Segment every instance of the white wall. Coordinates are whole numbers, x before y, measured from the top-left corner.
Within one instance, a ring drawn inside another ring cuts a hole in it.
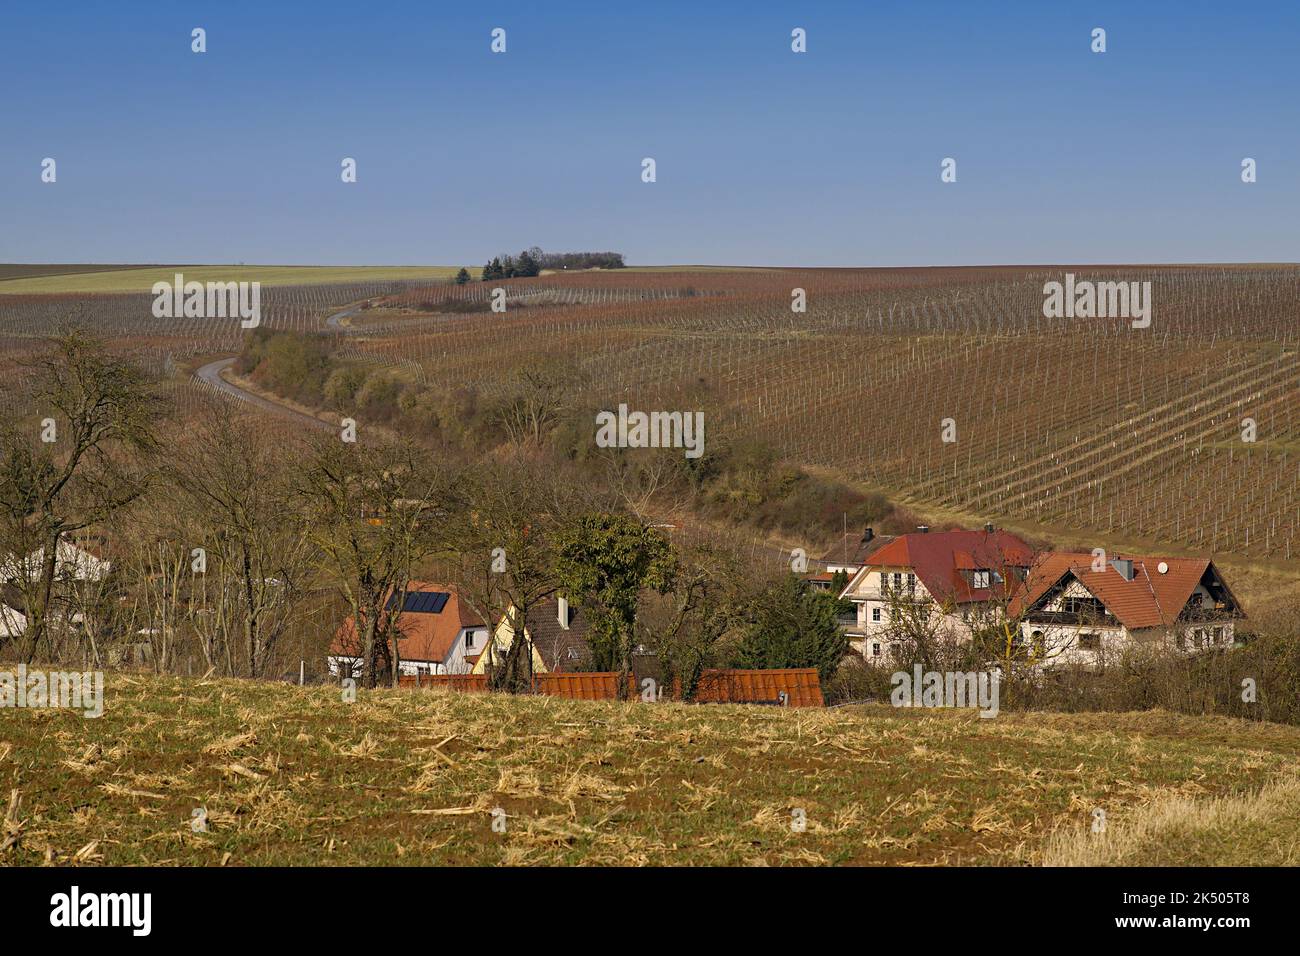
[[[471,628],[462,628],[445,663],[443,672],[454,674],[469,673],[473,666],[466,658],[481,653],[486,646],[489,631],[486,627],[475,627]],[[470,639],[467,645],[467,635]]]

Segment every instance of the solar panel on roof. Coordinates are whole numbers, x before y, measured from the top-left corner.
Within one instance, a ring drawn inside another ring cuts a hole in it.
[[[446,592],[438,592],[419,591],[406,593],[402,608],[402,613],[429,613],[434,614],[441,613],[449,600],[450,594]],[[396,602],[395,594],[388,603],[389,609]]]

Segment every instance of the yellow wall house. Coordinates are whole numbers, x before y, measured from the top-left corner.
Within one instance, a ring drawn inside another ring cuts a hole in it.
[[[532,664],[534,673],[579,670],[588,657],[589,649],[586,640],[586,624],[577,609],[571,608],[565,598],[551,598],[539,602],[529,609],[528,619],[524,627],[525,639],[532,643]],[[514,640],[515,630],[511,620],[518,614],[512,606],[497,624],[492,640],[474,663],[473,673],[482,674],[492,662],[502,662]]]

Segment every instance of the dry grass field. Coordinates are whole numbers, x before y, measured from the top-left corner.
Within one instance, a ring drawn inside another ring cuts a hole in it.
[[[661,865],[1159,863],[1279,864],[1297,861],[1296,800],[1293,779],[1300,762],[1300,728],[1157,712],[1122,714],[1009,714],[982,720],[972,713],[899,711],[886,706],[794,711],[763,707],[600,703],[419,691],[362,691],[357,703],[344,703],[337,688],[109,674],[101,719],[66,711],[10,710],[0,720],[0,796],[21,798],[4,827],[18,841],[4,853],[7,863],[210,865],[511,864]],[[1105,809],[1109,826],[1101,838],[1088,831],[1094,808]],[[205,809],[208,832],[192,830],[192,813]],[[806,813],[806,831],[792,828],[795,810]],[[504,811],[504,833],[492,829],[496,809]]]

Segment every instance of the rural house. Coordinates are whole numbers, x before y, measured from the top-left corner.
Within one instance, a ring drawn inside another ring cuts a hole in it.
[[[20,609],[22,605],[20,599],[6,595],[0,599],[0,639],[17,637],[25,633],[27,626],[27,617]]]
[[[415,580],[408,582],[404,596],[393,592],[388,599],[388,610],[401,597],[402,607],[394,623],[398,634],[399,670],[401,675],[469,673],[487,642],[488,630],[485,622],[473,612],[453,588]],[[338,676],[358,676],[363,668],[362,648],[350,616],[337,628],[328,659],[330,674]]]
[[[534,673],[563,672],[584,669],[590,658],[590,648],[587,641],[588,622],[579,609],[571,606],[565,597],[551,597],[530,606],[524,628],[525,639],[531,643]],[[511,606],[498,623],[492,644],[479,658],[473,669],[473,673],[486,673],[489,666],[502,661],[513,642],[515,609]]]
[[[891,658],[894,643],[890,612],[904,602],[914,609],[921,608],[934,617],[936,627],[956,638],[972,636],[967,619],[972,608],[995,606],[1005,602],[1023,579],[1033,561],[1033,550],[1016,535],[987,525],[981,531],[957,530],[936,533],[921,525],[916,532],[896,537],[869,553],[840,596],[856,605],[856,620],[846,631],[851,647],[870,661],[883,663]]]
[[[27,626],[25,590],[40,579],[44,567],[45,549],[40,548],[23,558],[11,553],[0,558],[0,638],[13,638],[25,633]],[[55,582],[62,594],[75,585],[84,583],[92,585],[103,580],[111,570],[111,563],[97,552],[92,542],[75,543],[67,538],[60,538],[55,549]],[[58,620],[63,612],[57,603],[49,609],[51,617]],[[68,619],[74,623],[81,621],[81,614],[75,611]]]
[[[1045,552],[1037,556],[1024,585],[1014,597],[1007,611],[1020,621],[1020,642],[1037,658],[1049,663],[1101,664],[1133,645],[1165,646],[1191,653],[1234,644],[1236,622],[1246,615],[1212,561],[1202,558],[1148,557],[1112,557],[1108,562],[1089,553]]]
[[[100,581],[111,571],[111,563],[92,551],[89,543],[78,544],[66,538],[60,538],[55,549],[55,578],[60,581]],[[43,546],[22,559],[11,553],[0,560],[0,583],[6,584],[38,578],[43,568],[45,559],[45,550]]]
[[[832,575],[841,571],[847,574],[850,578],[860,570],[870,555],[893,539],[888,537],[883,538],[877,537],[872,527],[866,527],[862,534],[852,533],[844,533],[840,542],[818,560],[827,575]]]
[[[839,543],[817,561],[824,570],[807,573],[802,577],[811,587],[821,591],[841,591],[844,584],[860,570],[865,559],[872,551],[876,550],[893,538],[878,538],[872,527],[867,527],[860,536],[856,533],[845,533]],[[841,624],[846,630],[851,630],[857,621],[851,614],[841,619]]]

